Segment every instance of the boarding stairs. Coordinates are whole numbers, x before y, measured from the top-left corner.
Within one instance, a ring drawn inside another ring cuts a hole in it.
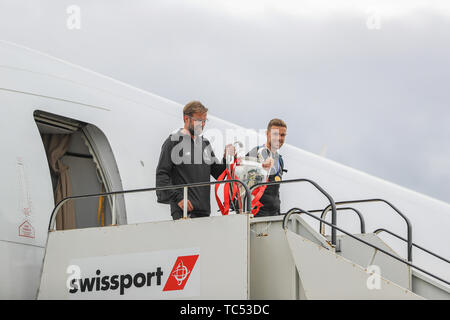
[[[310,183],[329,200],[330,205],[324,209],[308,211],[294,207],[283,215],[267,217],[254,217],[248,213],[192,219],[186,218],[174,221],[165,221],[59,231],[54,229],[54,221],[59,209],[65,202],[80,198],[162,190],[164,188],[150,188],[72,197],[66,198],[58,204],[52,214],[38,295],[38,299],[286,299],[294,300],[315,299],[394,299],[399,300],[450,299],[450,285],[448,281],[413,264],[411,257],[413,246],[450,264],[448,260],[412,242],[411,226],[406,216],[391,204],[381,199],[372,199],[335,202],[316,182],[306,179],[293,179],[275,183]],[[352,234],[338,227],[335,222],[337,213],[348,208],[339,206],[362,202],[383,201],[404,218],[409,230],[406,240],[384,228],[366,234],[363,216],[357,209],[351,209],[358,214],[361,224],[361,234]],[[381,232],[387,232],[406,242],[408,250],[406,260],[393,250],[377,235]],[[320,230],[316,232],[304,218],[306,215],[320,222]],[[170,187],[186,189],[206,184],[190,184]],[[243,183],[237,180],[213,182],[206,185],[222,183]],[[326,236],[324,224],[331,228],[331,234]],[[249,199],[245,199],[244,211],[250,208]],[[332,213],[331,223],[325,219],[328,212]],[[247,196],[252,191],[245,185]],[[319,219],[316,212],[323,212]]]

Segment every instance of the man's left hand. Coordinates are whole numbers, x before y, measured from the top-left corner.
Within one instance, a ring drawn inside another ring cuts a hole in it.
[[[230,156],[236,156],[236,152],[235,148],[232,144],[228,144],[225,146],[225,150],[224,152],[225,156],[229,155]]]

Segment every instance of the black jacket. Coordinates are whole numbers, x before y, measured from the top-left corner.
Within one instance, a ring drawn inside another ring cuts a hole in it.
[[[156,187],[202,182],[210,182],[210,175],[217,179],[226,168],[225,160],[220,161],[216,158],[209,142],[206,138],[198,137],[194,140],[189,135],[182,133],[180,128],[176,133],[170,135],[166,140],[162,146],[159,161],[156,172]],[[192,187],[188,189],[188,199],[192,204],[195,210],[188,212],[193,216],[209,216],[211,211],[210,206],[210,186],[204,186],[200,187]],[[183,188],[157,192],[158,202],[170,204],[171,214],[175,220],[182,216],[183,210],[179,208],[177,204],[183,199]]]

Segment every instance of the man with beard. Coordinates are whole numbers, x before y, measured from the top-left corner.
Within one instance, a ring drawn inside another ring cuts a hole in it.
[[[160,157],[156,172],[156,187],[204,182],[210,182],[211,174],[216,180],[226,168],[225,160],[219,161],[215,156],[209,141],[201,135],[207,120],[207,113],[208,109],[204,107],[202,103],[198,101],[191,101],[183,109],[183,113],[184,127],[169,136],[164,143],[161,149]],[[188,187],[188,198],[187,202],[188,216],[192,218],[199,217],[206,217],[210,215],[210,186]],[[174,189],[170,190],[157,192],[158,203],[170,204],[171,217],[175,220],[183,217],[184,200],[183,189]],[[227,144],[224,154],[224,159],[226,154],[234,155],[235,151],[233,146]]]

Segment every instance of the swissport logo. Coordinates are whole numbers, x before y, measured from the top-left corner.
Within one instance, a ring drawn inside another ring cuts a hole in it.
[[[109,298],[142,299],[181,297],[192,297],[200,295],[200,266],[198,262],[200,251],[194,248],[165,251],[134,253],[130,254],[83,258],[70,261],[71,265],[65,270],[69,274],[66,283],[70,298],[77,299],[92,298],[96,299]]]
[[[174,265],[167,281],[164,287],[163,291],[183,290],[186,284],[195,265],[199,255],[193,255],[189,256],[178,257]]]

